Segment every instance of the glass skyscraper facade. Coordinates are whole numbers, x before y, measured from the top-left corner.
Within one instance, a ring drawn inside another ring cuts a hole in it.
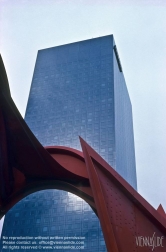
[[[112,35],[97,38],[42,50],[38,52],[32,83],[25,118],[27,124],[43,146],[56,145],[67,146],[81,150],[78,136],[80,136],[90,145],[121,175],[137,190],[132,115],[132,109],[130,100],[124,78],[120,61],[115,43]],[[97,252],[107,251],[98,219],[86,202],[68,192],[56,190],[45,190],[30,195],[14,206],[6,215],[2,235],[11,236],[26,235],[30,234],[34,236],[40,235],[79,236],[85,237],[85,246],[84,251],[91,252]],[[70,250],[62,249],[56,251],[72,251]],[[82,251],[80,248],[74,251]]]

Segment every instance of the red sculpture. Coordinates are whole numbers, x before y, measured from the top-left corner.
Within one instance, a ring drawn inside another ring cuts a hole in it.
[[[143,198],[109,165],[82,139],[80,138],[83,152],[78,151],[67,147],[43,147],[30,130],[17,109],[11,97],[6,74],[2,59],[0,59],[0,219],[12,207],[20,200],[29,194],[38,190],[54,188],[68,191],[77,195],[86,201],[92,208],[98,216],[100,221],[104,236],[108,252],[133,252],[131,251],[143,252],[151,250],[158,251],[166,251],[166,215],[161,205],[160,205],[157,211]],[[145,244],[146,238],[150,243]]]

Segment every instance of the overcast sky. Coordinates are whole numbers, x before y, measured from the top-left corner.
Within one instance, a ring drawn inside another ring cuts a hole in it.
[[[14,0],[0,0],[0,52],[3,58],[7,73],[11,90],[12,96],[20,112],[24,116],[36,58],[37,50],[64,44],[111,34],[115,35],[114,36],[132,104],[133,112],[136,159],[138,188],[138,192],[156,209],[161,202],[166,211],[166,121],[165,117],[166,103],[166,31],[166,4],[164,0],[91,0]]]

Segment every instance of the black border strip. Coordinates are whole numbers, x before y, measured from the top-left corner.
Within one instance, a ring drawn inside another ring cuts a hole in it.
[[[115,44],[113,48],[115,53],[115,54],[118,65],[120,73],[121,71],[122,73],[122,68],[119,56],[116,45]]]

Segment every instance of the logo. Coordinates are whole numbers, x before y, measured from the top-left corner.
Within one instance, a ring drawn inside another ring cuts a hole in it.
[[[153,237],[146,237],[140,236],[136,237],[136,242],[137,246],[142,247],[146,246],[151,247],[152,247],[152,251],[155,249],[153,248],[159,247],[163,247],[163,242],[164,236],[159,237],[155,236],[155,231],[153,235],[151,236]]]

